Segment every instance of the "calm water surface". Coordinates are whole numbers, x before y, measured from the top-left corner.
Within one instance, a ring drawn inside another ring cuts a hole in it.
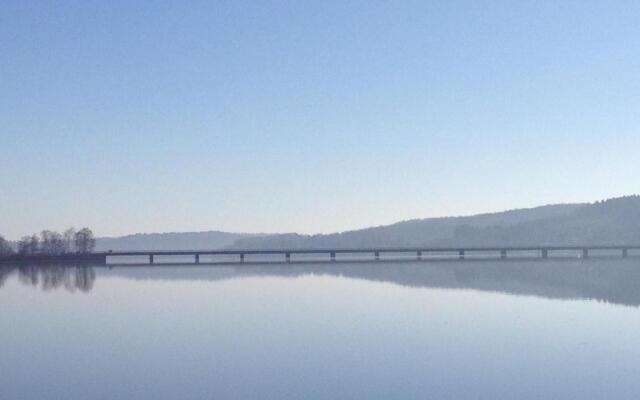
[[[585,260],[581,261],[464,262],[317,264],[249,266],[181,266],[94,268],[0,268],[0,399],[439,399],[468,399],[639,398],[640,390],[640,261]]]

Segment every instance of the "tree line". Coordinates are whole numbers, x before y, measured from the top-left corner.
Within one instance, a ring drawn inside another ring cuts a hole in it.
[[[73,228],[69,228],[62,233],[48,230],[43,230],[39,235],[35,234],[22,237],[18,242],[16,249],[6,240],[0,235],[0,255],[11,255],[17,253],[21,255],[52,255],[75,254],[87,254],[94,251],[96,241],[92,232],[89,228],[84,228],[78,231]]]

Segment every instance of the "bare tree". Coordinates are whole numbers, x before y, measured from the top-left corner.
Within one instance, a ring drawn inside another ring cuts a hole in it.
[[[28,236],[23,236],[18,242],[18,246],[17,244],[18,249],[18,253],[22,255],[25,255],[29,254],[29,243],[30,237]]]
[[[43,230],[39,237],[35,234],[21,238],[17,245],[19,254],[24,255],[34,255],[38,254],[47,255],[59,255],[73,253],[79,253],[84,254],[93,252],[95,245],[95,239],[92,232],[88,227],[76,232],[74,228],[69,228],[62,235],[58,232],[47,230]],[[0,236],[0,256],[13,250],[9,243]]]
[[[40,250],[42,254],[51,255],[58,255],[64,253],[65,247],[63,237],[59,232],[45,230],[41,232],[41,241]]]
[[[67,253],[74,253],[76,249],[75,246],[75,237],[76,233],[75,229],[72,227],[66,230],[63,234],[64,248],[64,252]]]
[[[13,248],[10,244],[4,237],[0,235],[0,256],[6,255],[10,255],[14,253],[14,249]]]
[[[52,254],[51,250],[52,246],[51,241],[52,241],[51,237],[53,233],[53,232],[47,230],[43,230],[40,234],[40,253],[45,255],[50,254]]]
[[[38,254],[40,251],[39,238],[35,235],[30,236],[26,236],[21,239],[18,243],[18,250],[19,254],[24,255],[31,255]]]
[[[95,245],[95,239],[92,232],[89,228],[83,228],[75,234],[75,245],[77,253],[85,254],[93,252]]]
[[[40,241],[37,235],[33,234],[30,239],[29,242],[29,248],[30,254],[37,254],[41,253]]]

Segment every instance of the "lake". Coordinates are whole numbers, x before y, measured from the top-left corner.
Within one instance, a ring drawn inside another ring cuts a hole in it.
[[[292,399],[637,399],[640,395],[640,259],[594,260],[393,262],[215,266],[41,267],[0,267],[0,399]]]

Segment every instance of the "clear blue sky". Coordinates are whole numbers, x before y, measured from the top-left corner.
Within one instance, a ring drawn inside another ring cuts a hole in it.
[[[0,234],[13,239],[39,229],[90,226],[100,236],[135,232],[204,230],[328,232],[388,223],[410,218],[463,214],[560,202],[588,201],[640,192],[640,2],[618,1],[251,1],[154,2],[86,1],[50,2],[0,1]]]

